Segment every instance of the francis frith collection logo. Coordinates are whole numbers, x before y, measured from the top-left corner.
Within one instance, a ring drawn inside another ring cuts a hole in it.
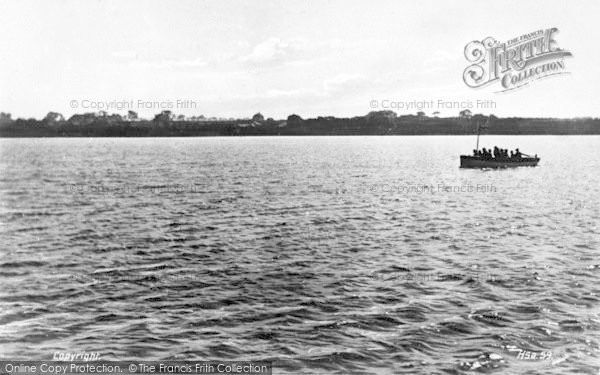
[[[491,37],[486,38],[480,41],[473,41],[466,45],[464,52],[465,57],[471,64],[464,70],[463,79],[468,87],[477,88],[497,82],[501,87],[498,92],[512,90],[526,85],[538,79],[567,73],[564,58],[572,56],[570,51],[558,47],[555,37],[558,32],[558,28],[550,28],[544,30],[540,29],[531,33],[522,35],[502,43]]]

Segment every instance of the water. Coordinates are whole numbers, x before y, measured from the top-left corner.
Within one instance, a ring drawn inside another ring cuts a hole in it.
[[[51,359],[54,351],[97,352],[105,360],[152,359],[275,360],[275,373],[391,373],[598,374],[600,364],[599,229],[600,163],[599,137],[486,137],[482,137],[482,147],[498,145],[538,154],[542,159],[539,167],[495,171],[458,169],[459,155],[474,148],[474,137],[326,137],[115,139],[1,139],[0,222],[0,358]],[[519,350],[542,353],[551,359],[519,359]]]

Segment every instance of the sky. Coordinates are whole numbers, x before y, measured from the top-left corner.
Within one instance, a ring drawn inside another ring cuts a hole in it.
[[[600,117],[600,50],[596,45],[600,38],[600,29],[595,22],[600,12],[599,1],[439,1],[223,0],[214,1],[162,0],[0,0],[0,47],[0,111],[10,112],[14,118],[42,117],[52,110],[68,117],[74,113],[93,112],[112,103],[107,112],[125,114],[129,108],[147,118],[165,108],[186,116],[249,117],[258,112],[267,117],[284,118],[293,113],[303,117],[330,116],[347,117],[363,115],[373,110],[393,109],[400,115],[418,112],[416,107],[391,103],[420,103],[433,100],[435,105],[422,110],[428,114],[438,110],[442,116],[454,116],[468,104],[490,103],[491,108],[480,107],[470,108],[473,112],[503,116],[562,117]],[[463,72],[469,64],[464,55],[465,46],[470,42],[491,36],[503,42],[538,29],[559,28],[555,38],[560,48],[572,51],[573,57],[564,60],[569,73],[540,80],[520,89],[498,94],[499,85],[473,89],[463,83]]]

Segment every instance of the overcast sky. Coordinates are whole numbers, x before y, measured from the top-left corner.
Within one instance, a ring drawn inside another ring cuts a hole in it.
[[[232,1],[64,0],[14,1],[0,0],[0,46],[0,110],[11,112],[14,117],[42,117],[50,110],[69,115],[90,110],[71,108],[71,100],[111,101],[115,100],[160,101],[193,100],[198,104],[196,109],[172,109],[176,113],[224,117],[247,117],[259,111],[267,117],[283,118],[292,113],[307,117],[322,115],[349,116],[361,115],[373,110],[370,102],[425,100],[457,101],[487,99],[495,101],[496,109],[472,111],[501,115],[573,117],[600,116],[600,29],[596,22],[600,13],[599,1],[378,1]],[[489,36],[505,41],[533,31],[557,26],[560,32],[555,36],[559,46],[572,52],[574,57],[565,60],[567,70],[572,73],[534,82],[523,89],[499,94],[497,85],[475,90],[464,85],[461,74],[468,65],[463,53],[466,44]],[[137,109],[145,117],[160,111]],[[441,110],[443,115],[455,115],[459,110]],[[413,113],[417,110],[399,110],[399,114]]]

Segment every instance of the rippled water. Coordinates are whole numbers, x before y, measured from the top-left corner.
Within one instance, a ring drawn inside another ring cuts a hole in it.
[[[540,167],[495,171],[458,169],[458,156],[474,148],[473,137],[323,137],[119,139],[1,139],[0,190],[0,358],[51,359],[55,350],[100,352],[102,359],[222,359],[275,361],[275,373],[459,373],[532,374],[599,373],[600,361],[600,225],[600,137],[488,137],[481,138],[484,147],[496,144],[541,155]],[[518,358],[518,350],[551,353],[551,359],[529,360]]]

